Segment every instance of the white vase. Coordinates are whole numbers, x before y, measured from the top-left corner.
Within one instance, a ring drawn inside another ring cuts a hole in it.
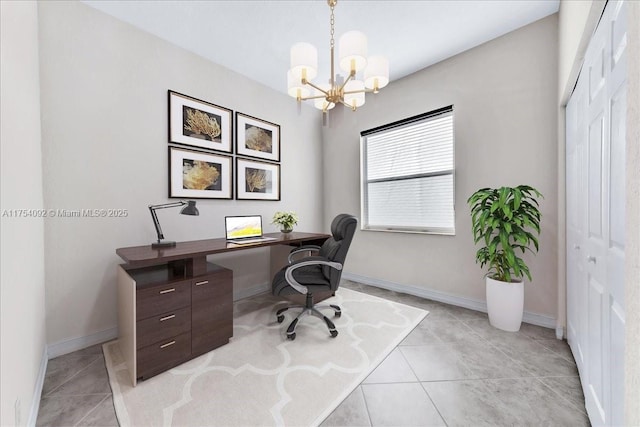
[[[486,276],[486,296],[489,321],[492,326],[505,331],[514,332],[519,331],[522,322],[524,302],[524,286],[522,281],[509,283],[496,280]]]

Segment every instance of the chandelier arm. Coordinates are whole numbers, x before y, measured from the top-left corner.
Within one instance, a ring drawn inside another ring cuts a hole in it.
[[[341,98],[340,103],[342,104],[353,111],[356,111],[357,107],[350,105],[343,100]]]
[[[366,93],[373,93],[373,90],[371,89],[362,89],[360,90],[349,91],[345,91],[342,93],[347,94]]]
[[[343,90],[346,85],[355,75],[350,73],[348,77],[345,80],[341,86],[340,85],[339,91],[343,91]]]
[[[313,83],[309,81],[308,81],[304,84],[306,84],[325,94],[327,96],[329,96],[329,92],[317,86]],[[309,99],[311,98],[306,98]]]
[[[300,100],[302,101],[316,99],[326,99],[326,96],[324,95],[319,95],[315,96],[301,97]]]
[[[375,89],[360,89],[362,90],[349,91],[345,91],[342,93],[346,94],[365,93],[373,93],[375,94],[380,92],[376,92]]]

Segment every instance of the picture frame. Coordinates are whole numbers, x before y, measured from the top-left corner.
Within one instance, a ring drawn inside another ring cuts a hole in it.
[[[280,125],[238,112],[236,112],[236,154],[244,156],[278,162],[280,161]]]
[[[211,103],[169,90],[168,95],[169,123],[169,143],[172,143],[191,146],[229,153],[233,152],[232,139],[232,110]]]
[[[232,181],[233,173],[233,164],[232,157],[217,154],[191,150],[170,146],[169,151],[169,198],[210,199],[233,199]]]
[[[280,192],[280,165],[272,163],[240,158],[236,157],[236,200],[264,200],[279,201],[281,197]]]

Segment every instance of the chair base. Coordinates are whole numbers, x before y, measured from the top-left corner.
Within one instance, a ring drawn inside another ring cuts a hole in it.
[[[306,301],[304,306],[300,305],[294,305],[279,309],[276,313],[278,323],[282,323],[284,319],[283,313],[289,309],[302,308],[302,310],[294,320],[290,324],[286,333],[287,339],[294,340],[296,336],[296,332],[295,331],[299,320],[306,315],[313,315],[322,319],[326,324],[329,330],[331,337],[336,337],[338,333],[333,322],[322,313],[318,309],[333,309],[336,317],[341,317],[341,308],[336,305],[313,305],[313,294],[306,294]]]

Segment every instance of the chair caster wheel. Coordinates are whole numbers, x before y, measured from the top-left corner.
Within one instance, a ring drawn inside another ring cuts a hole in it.
[[[330,333],[332,337],[333,338],[334,338],[338,335],[338,331],[336,330],[332,330],[334,331],[330,331]]]
[[[287,339],[292,341],[295,340],[296,336],[296,333],[291,333],[293,334],[288,335],[290,334],[287,335]]]
[[[336,317],[340,317],[341,315],[341,308],[339,306],[335,305],[330,305],[330,306],[334,311],[335,318]]]
[[[282,323],[284,319],[284,316],[282,315],[278,315],[277,317],[277,321],[278,323]]]

